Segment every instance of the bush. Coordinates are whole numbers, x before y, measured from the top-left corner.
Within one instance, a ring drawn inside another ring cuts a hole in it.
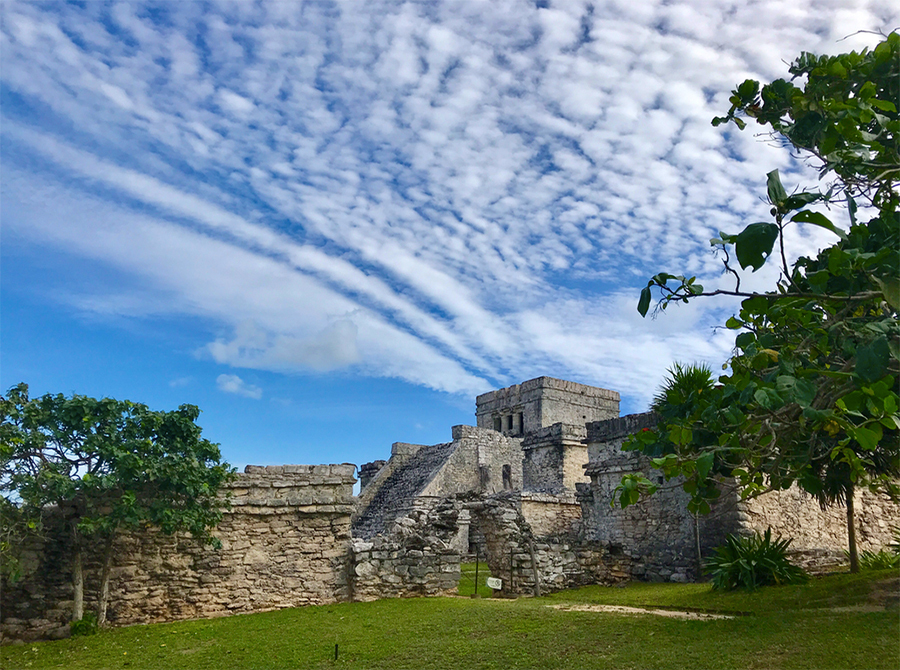
[[[889,545],[889,547],[894,554],[900,555],[900,526],[899,526],[892,529],[893,541]]]
[[[886,549],[882,549],[876,552],[866,550],[859,553],[859,559],[860,568],[864,570],[878,570],[894,568],[900,568],[900,554],[895,553]]]
[[[729,535],[724,545],[715,549],[715,555],[706,562],[705,573],[712,575],[712,587],[717,590],[733,590],[739,588],[753,590],[760,586],[771,585],[805,583],[809,578],[803,569],[792,564],[785,554],[791,540],[778,538],[773,541],[770,527],[761,536],[758,532],[752,536]]]
[[[84,636],[93,635],[98,632],[97,616],[92,612],[85,612],[80,620],[74,621],[70,624],[72,636]]]

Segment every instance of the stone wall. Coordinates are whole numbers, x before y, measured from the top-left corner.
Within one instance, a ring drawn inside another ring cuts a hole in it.
[[[803,554],[808,561],[829,564],[845,564],[844,552],[848,546],[846,519],[846,508],[841,504],[822,509],[816,500],[794,485],[789,490],[773,491],[754,499],[738,504],[742,530],[763,532],[770,526],[773,532],[792,539],[791,550]],[[879,551],[892,541],[892,528],[900,528],[900,506],[885,496],[874,494],[867,490],[860,490],[854,495],[854,511],[857,546],[859,550]]]
[[[610,555],[604,547],[580,540],[574,535],[539,535],[523,515],[523,500],[521,494],[507,492],[463,501],[463,507],[470,513],[472,524],[477,524],[483,532],[485,540],[484,553],[492,575],[503,580],[502,594],[511,595],[536,595],[589,584],[612,584],[628,578],[628,557]]]
[[[814,571],[842,564],[847,542],[845,507],[838,505],[822,510],[816,501],[795,486],[788,490],[771,492],[749,501],[741,501],[736,485],[731,479],[719,483],[723,492],[709,514],[694,517],[687,509],[688,495],[681,489],[681,479],[665,482],[649,461],[635,452],[621,452],[621,446],[628,435],[655,425],[656,416],[649,412],[587,425],[587,439],[590,462],[585,471],[591,478],[591,485],[578,485],[578,498],[581,503],[585,538],[608,547],[612,552],[630,557],[631,575],[638,579],[684,581],[697,578],[700,562],[731,533],[747,534],[771,528],[774,535],[792,539],[791,550],[799,563]],[[887,545],[891,538],[891,528],[900,526],[900,507],[885,497],[860,490],[855,496],[857,541],[860,550],[877,550]],[[642,472],[661,486],[657,493],[625,509],[610,504],[623,474]]]
[[[440,497],[469,492],[475,492],[488,495],[506,490],[521,490],[523,480],[521,439],[507,437],[495,431],[471,426],[459,425],[452,428],[453,450],[443,467],[422,491],[422,495]],[[504,467],[509,475],[504,477]]]
[[[354,465],[248,467],[231,485],[233,504],[214,534],[222,543],[221,550],[201,545],[186,535],[167,536],[151,530],[137,534],[123,535],[115,542],[110,583],[109,619],[112,624],[148,623],[341,601],[349,599],[350,521]],[[48,523],[48,540],[32,546],[23,579],[12,586],[3,584],[0,627],[4,638],[30,639],[65,635],[72,608],[71,555],[67,533],[55,532],[52,517]],[[85,567],[85,609],[95,609],[99,583],[99,546],[88,550]]]
[[[353,567],[350,585],[353,601],[365,601],[388,597],[402,597],[442,595],[456,591],[460,577],[460,552],[455,545],[458,532],[458,507],[452,502],[444,501],[427,510],[417,510],[395,520],[389,534],[376,536],[368,540],[355,539],[352,544]]]
[[[582,518],[582,508],[573,492],[550,494],[530,492],[523,492],[520,497],[520,507],[522,515],[537,536],[568,536],[577,532]]]
[[[587,448],[584,442],[586,435],[585,426],[556,423],[528,434],[522,441],[522,450],[523,490],[544,493],[560,493],[564,491],[574,492],[576,483],[590,481],[583,472],[588,460]]]

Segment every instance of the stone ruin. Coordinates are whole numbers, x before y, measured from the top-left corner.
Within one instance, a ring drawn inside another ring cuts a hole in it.
[[[729,533],[772,530],[792,539],[796,556],[806,567],[828,567],[841,563],[847,542],[843,508],[823,509],[795,488],[743,502],[734,490],[727,491],[709,515],[696,518],[686,510],[687,496],[676,482],[668,482],[652,497],[624,510],[609,504],[622,474],[650,469],[639,454],[620,451],[625,437],[656,422],[652,413],[620,417],[616,392],[543,377],[477,397],[477,426],[454,426],[450,442],[434,445],[393,444],[390,459],[359,466],[360,495],[353,496],[355,465],[248,466],[229,486],[233,505],[215,532],[222,549],[201,546],[188,535],[166,536],[152,530],[118,538],[110,587],[109,620],[114,625],[212,617],[313,604],[454,593],[460,577],[460,563],[477,551],[503,583],[502,595],[534,595],[587,584],[611,584],[631,579],[686,581],[698,579],[700,560]],[[57,528],[50,509],[45,537],[22,548],[24,578],[14,584],[4,582],[0,594],[0,632],[6,641],[66,636],[72,604],[68,535]],[[888,499],[860,491],[856,503],[859,548],[876,550],[890,542],[892,527],[900,526],[900,508]],[[99,551],[87,551],[84,603],[89,610],[98,599]]]

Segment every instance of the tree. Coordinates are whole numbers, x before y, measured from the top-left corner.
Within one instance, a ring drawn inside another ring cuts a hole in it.
[[[103,550],[97,623],[105,624],[113,543],[119,532],[154,526],[167,534],[187,530],[203,542],[217,543],[210,533],[222,516],[223,506],[228,503],[219,492],[234,470],[223,462],[217,445],[201,437],[201,429],[195,422],[200,413],[196,406],[183,405],[173,412],[151,411],[146,405],[106,398],[100,400],[80,395],[47,395],[30,400],[27,385],[19,383],[0,399],[0,446],[3,459],[3,495],[7,505],[32,519],[35,511],[54,504],[63,517],[72,540],[73,621],[83,617],[83,557],[89,536],[101,539]]]
[[[733,123],[743,130],[747,117],[772,130],[769,135],[818,168],[821,179],[830,180],[827,190],[786,191],[776,170],[767,174],[767,193],[772,221],[751,223],[737,234],[722,233],[710,242],[723,256],[724,270],[735,277],[735,289],[707,291],[692,277],[656,274],[642,291],[637,309],[645,317],[656,292],[659,310],[704,296],[727,295],[743,297],[740,312],[724,325],[738,331],[729,371],[712,387],[692,389],[675,403],[662,402],[660,426],[633,437],[625,448],[643,451],[667,477],[683,476],[692,511],[706,512],[719,491],[719,476],[735,478],[744,498],[797,484],[825,505],[844,502],[847,510],[851,570],[858,571],[853,514],[853,493],[862,486],[897,497],[900,471],[900,402],[896,382],[900,367],[900,276],[900,222],[897,185],[900,175],[900,36],[894,31],[873,49],[827,57],[804,53],[788,68],[794,80],[806,78],[803,87],[781,79],[764,86],[749,79],[733,90],[728,115],[713,119],[713,125]],[[784,233],[791,224],[817,226],[835,234],[837,241],[813,257],[801,257],[789,265],[785,254]],[[777,263],[781,273],[773,290],[762,293],[742,291],[734,262],[755,272],[766,263]],[[638,492],[652,493],[654,486],[640,474],[623,479],[621,504],[633,502]],[[808,209],[813,204],[846,208],[849,230],[843,230],[821,211]],[[858,220],[863,211],[872,218]]]

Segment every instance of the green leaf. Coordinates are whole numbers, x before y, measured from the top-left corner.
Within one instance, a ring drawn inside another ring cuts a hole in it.
[[[732,316],[726,322],[726,327],[734,330],[742,328],[744,325],[744,323],[738,319]]]
[[[847,239],[846,234],[838,228],[825,216],[818,212],[813,212],[808,210],[804,210],[794,215],[790,221],[809,223],[825,229],[837,235],[843,240]]]
[[[705,480],[712,468],[715,456],[714,452],[706,452],[697,458],[697,474],[701,480]]]
[[[765,409],[770,410],[778,409],[780,407],[784,404],[783,400],[775,390],[770,388],[762,388],[755,391],[753,395],[755,401]]]
[[[641,290],[639,302],[637,308],[642,317],[645,317],[648,312],[652,296],[649,285]]]
[[[880,336],[857,350],[857,358],[855,370],[856,374],[866,382],[875,382],[886,375],[890,356],[890,351],[886,337]]]
[[[767,192],[770,200],[780,211],[787,197],[786,192],[781,182],[778,170],[773,170],[767,174]]]
[[[784,209],[787,211],[795,210],[819,200],[825,199],[823,195],[819,193],[802,192],[788,196],[784,202]]]
[[[767,256],[771,254],[774,243],[778,236],[779,230],[777,225],[763,222],[749,224],[737,237],[735,248],[737,258],[742,268],[752,267],[754,271],[758,270],[765,262]]]
[[[780,375],[776,381],[776,387],[779,394],[783,397],[793,401],[803,408],[809,407],[816,395],[816,386],[807,380],[787,375]]]
[[[897,109],[895,105],[891,102],[886,100],[877,99],[873,99],[869,101],[873,106],[883,111],[892,112],[896,113]]]
[[[876,449],[883,435],[882,428],[880,424],[875,423],[871,424],[872,428],[868,428],[863,426],[852,427],[848,429],[848,433],[864,450],[871,451]]]
[[[881,278],[875,277],[874,280],[880,287],[885,298],[889,305],[895,309],[900,310],[900,277],[894,276],[886,276]]]

